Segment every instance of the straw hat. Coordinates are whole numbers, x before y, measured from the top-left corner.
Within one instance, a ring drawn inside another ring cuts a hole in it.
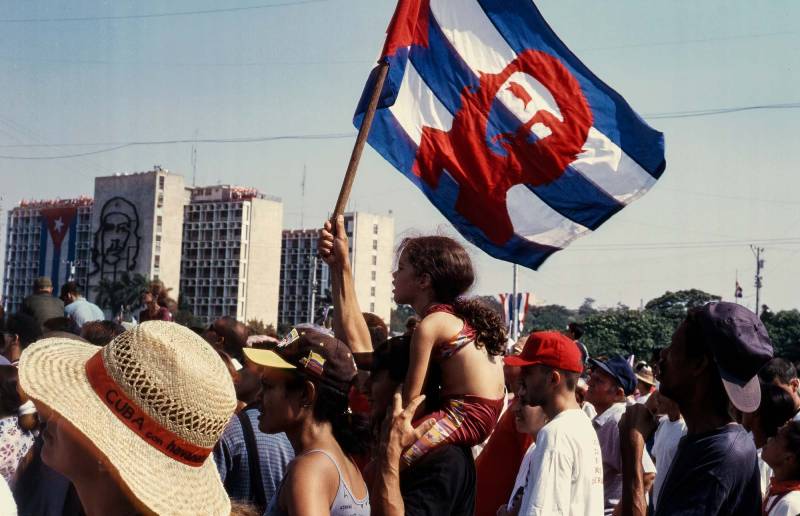
[[[229,515],[230,504],[210,453],[233,414],[237,402],[231,378],[223,362],[211,346],[187,328],[174,323],[150,321],[124,332],[103,348],[65,338],[48,338],[35,343],[23,352],[20,360],[19,379],[21,386],[30,397],[52,409],[78,429],[106,459],[116,476],[139,502],[155,513],[166,515],[190,514]]]

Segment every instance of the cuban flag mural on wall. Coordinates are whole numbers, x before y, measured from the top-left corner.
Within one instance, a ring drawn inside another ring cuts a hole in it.
[[[54,295],[58,294],[61,285],[70,279],[70,267],[75,260],[77,240],[77,207],[64,207],[62,208],[41,209],[41,226],[39,256],[39,275],[50,277],[54,287]]]
[[[665,170],[663,135],[646,124],[618,93],[595,76],[558,38],[532,2],[524,0],[401,0],[390,25],[382,57],[390,66],[367,142],[395,167],[409,178],[464,236],[492,256],[536,269],[546,258],[579,237],[591,233],[621,209],[647,192]],[[359,128],[377,75],[377,67],[368,81],[353,120]]]

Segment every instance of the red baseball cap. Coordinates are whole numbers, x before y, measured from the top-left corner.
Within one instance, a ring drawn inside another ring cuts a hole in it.
[[[504,358],[505,364],[512,366],[527,366],[539,364],[567,371],[583,373],[583,363],[582,354],[576,342],[568,337],[556,331],[533,332],[528,338],[521,353],[514,356],[508,356]]]

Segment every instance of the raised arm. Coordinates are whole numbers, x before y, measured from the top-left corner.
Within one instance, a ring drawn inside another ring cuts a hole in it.
[[[334,330],[336,337],[346,343],[353,353],[364,353],[373,351],[369,330],[360,309],[356,295],[349,254],[347,238],[344,226],[344,216],[338,215],[336,222],[335,232],[330,221],[326,221],[319,237],[318,250],[320,257],[328,264],[331,276],[333,302],[334,306]]]
[[[414,331],[410,345],[409,366],[403,386],[403,403],[407,404],[422,393],[424,388],[432,352],[437,336],[437,328],[436,324],[437,314],[434,314],[420,321]]]

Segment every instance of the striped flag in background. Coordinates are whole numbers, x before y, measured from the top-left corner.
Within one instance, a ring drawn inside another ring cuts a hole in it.
[[[515,312],[516,314],[517,334],[520,335],[523,330],[525,319],[529,304],[530,293],[516,293],[516,299],[513,293],[502,293],[498,295],[498,299],[502,307],[504,316],[508,330],[511,331]],[[516,312],[513,311],[516,306]]]
[[[558,38],[531,1],[523,0],[400,0],[389,28],[383,56],[390,66],[367,142],[416,185],[465,237],[493,256],[535,269],[551,254],[593,230],[653,186],[665,169],[663,134],[646,125],[621,96],[595,76]],[[377,74],[377,67],[368,81],[353,122],[360,126]]]
[[[77,207],[65,207],[63,208],[51,208],[40,210],[41,224],[39,255],[39,275],[49,277],[54,285],[54,296],[58,293],[60,286],[69,279],[69,262],[75,262],[77,238]]]

